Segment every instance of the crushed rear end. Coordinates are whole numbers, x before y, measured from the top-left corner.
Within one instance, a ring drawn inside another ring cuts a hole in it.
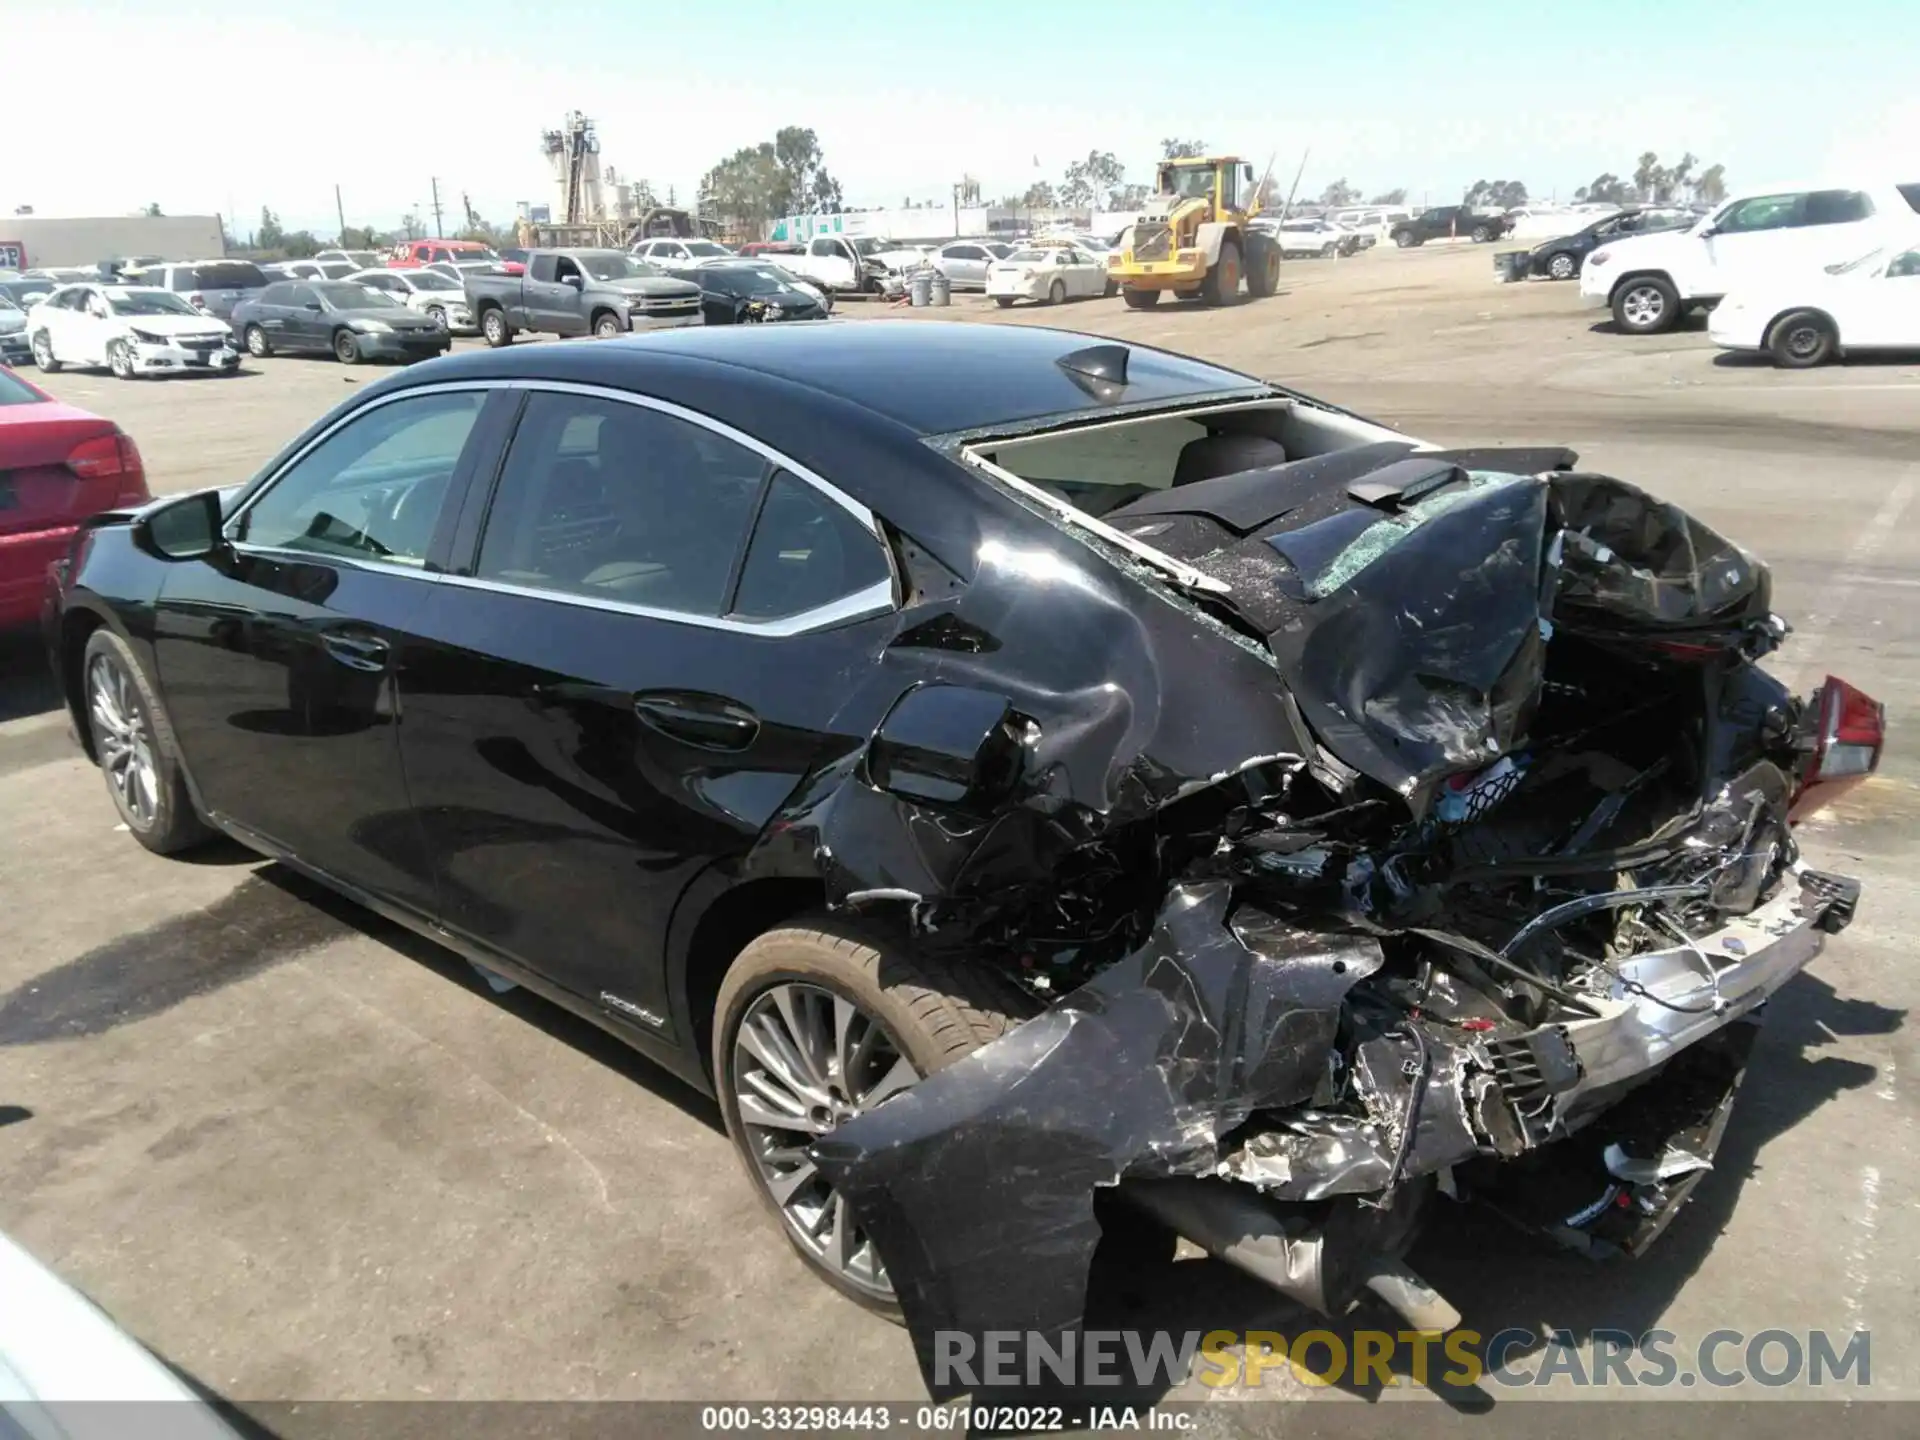
[[[915,905],[926,942],[967,944],[1014,970],[1044,1008],[1021,1027],[816,1143],[813,1153],[883,1254],[931,1384],[936,1333],[1066,1332],[1080,1322],[1103,1210],[1126,1203],[1308,1305],[1335,1315],[1369,1292],[1421,1329],[1450,1329],[1460,1318],[1402,1259],[1435,1195],[1487,1203],[1515,1222],[1595,1257],[1643,1252],[1711,1166],[1765,1004],[1853,917],[1858,883],[1802,864],[1792,823],[1877,767],[1885,730],[1880,705],[1836,678],[1797,698],[1758,665],[1783,637],[1765,567],[1694,517],[1620,480],[1573,471],[1570,454],[1410,454],[1410,445],[1373,445],[1149,495],[1106,514],[1105,524],[1213,581],[1183,587],[1178,601],[1271,658],[1295,743],[1229,760],[1133,766],[1157,797],[1045,854],[1044,909],[986,919],[1005,900]],[[1045,795],[1053,720],[994,711],[1011,746],[997,841],[1031,869],[1037,848],[1007,844],[1023,807],[1055,826],[1072,807]],[[1217,734],[1233,730],[1248,670],[1222,664],[1212,699]]]

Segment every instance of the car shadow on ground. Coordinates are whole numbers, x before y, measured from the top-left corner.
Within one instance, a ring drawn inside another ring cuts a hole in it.
[[[1654,1329],[1721,1238],[1748,1178],[1757,1172],[1765,1145],[1797,1125],[1817,1120],[1821,1108],[1842,1092],[1875,1083],[1875,1066],[1820,1052],[1839,1037],[1891,1034],[1903,1026],[1907,1012],[1840,995],[1825,981],[1804,971],[1776,997],[1751,1059],[1749,1070],[1712,1172],[1646,1258],[1596,1263],[1513,1228],[1484,1209],[1437,1200],[1425,1232],[1409,1257],[1409,1264],[1461,1311],[1464,1327],[1480,1338],[1467,1348],[1483,1360],[1485,1344],[1503,1333],[1502,1365],[1522,1376],[1538,1371],[1537,1355],[1559,1334],[1579,1345],[1616,1333],[1637,1338]],[[1197,1259],[1178,1262],[1112,1287],[1104,1313],[1088,1316],[1088,1327],[1149,1332],[1270,1331],[1291,1341],[1311,1330],[1322,1335],[1306,1358],[1316,1368],[1331,1364],[1324,1337],[1337,1340],[1348,1363],[1336,1386],[1363,1399],[1378,1400],[1386,1388],[1371,1374],[1365,1386],[1353,1383],[1352,1360],[1361,1331],[1405,1332],[1408,1323],[1368,1299],[1354,1312],[1334,1320],[1308,1310],[1220,1261]],[[1426,1357],[1425,1387],[1458,1412],[1477,1413],[1492,1409],[1503,1382],[1459,1383],[1460,1367],[1435,1343]],[[1078,1393],[1070,1398],[1082,1404],[1150,1404],[1167,1394],[1162,1388]],[[1391,1367],[1402,1390],[1420,1383],[1412,1346],[1402,1343],[1392,1351]],[[1699,1336],[1683,1336],[1668,1348],[1676,1358]],[[1287,1368],[1276,1353],[1268,1377],[1282,1376]],[[1286,1382],[1267,1379],[1277,1397]]]
[[[1905,350],[1877,350],[1850,352],[1843,358],[1815,368],[1841,368],[1894,369],[1920,365],[1920,349]],[[1712,363],[1723,368],[1775,368],[1772,359],[1764,353],[1726,351],[1715,356]]]
[[[374,940],[523,1020],[718,1130],[723,1129],[716,1104],[604,1030],[523,988],[497,994],[462,956],[374,913],[281,865],[266,862],[228,895],[210,905],[128,933],[28,979],[0,999],[0,1047],[33,1045],[100,1034],[149,1017],[337,941],[358,936]],[[204,863],[258,863],[259,856],[222,839],[188,855]]]
[[[1688,313],[1669,329],[1643,336],[1637,336],[1632,332],[1623,329],[1610,317],[1596,321],[1588,327],[1591,334],[1614,335],[1632,338],[1658,339],[1669,335],[1691,333],[1704,333],[1708,327],[1708,314],[1702,310]]]

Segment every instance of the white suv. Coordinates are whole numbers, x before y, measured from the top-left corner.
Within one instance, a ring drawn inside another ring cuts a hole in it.
[[[1910,225],[1920,208],[1920,182],[1843,188],[1779,188],[1749,192],[1730,200],[1690,230],[1639,236],[1607,244],[1587,257],[1580,276],[1581,295],[1586,302],[1609,307],[1620,330],[1647,335],[1671,329],[1691,308],[1708,308],[1735,286],[1761,275],[1848,261],[1872,247],[1872,237],[1891,223]]]

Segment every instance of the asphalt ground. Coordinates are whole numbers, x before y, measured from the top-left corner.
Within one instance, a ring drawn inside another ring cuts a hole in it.
[[[99,776],[73,749],[30,640],[0,643],[0,1226],[97,1300],[134,1334],[212,1392],[248,1404],[294,1400],[915,1399],[924,1395],[906,1336],[811,1282],[756,1205],[708,1103],[590,1027],[523,993],[496,997],[456,958],[229,846],[173,862],[148,855],[121,832]],[[1920,1395],[1920,1238],[1913,960],[1920,669],[1920,363],[1889,360],[1794,374],[1719,356],[1696,324],[1663,338],[1620,336],[1566,284],[1495,285],[1488,248],[1461,246],[1286,265],[1279,296],[1217,312],[1172,305],[1135,313],[1113,299],[1001,312],[973,296],[940,313],[847,302],[862,323],[1047,323],[1167,346],[1280,380],[1441,443],[1553,442],[1687,507],[1771,562],[1778,608],[1797,628],[1775,664],[1804,687],[1837,672],[1886,701],[1893,740],[1881,775],[1804,830],[1810,860],[1867,882],[1857,922],[1777,998],[1715,1172],[1647,1260],[1604,1268],[1521,1241],[1479,1216],[1444,1210],[1413,1259],[1480,1332],[1565,1329],[1591,1360],[1594,1331],[1674,1331],[1683,1360],[1713,1330],[1871,1331],[1871,1384],[1642,1388],[1641,1398],[1880,1399]],[[266,359],[231,378],[124,384],[91,372],[39,378],[56,395],[112,417],[138,440],[159,493],[244,479],[306,423],[376,373],[323,360]],[[1212,1262],[1192,1259],[1128,1302],[1135,1327],[1299,1332],[1317,1322]],[[1184,1385],[1178,1397],[1426,1400],[1444,1385],[1313,1385],[1271,1369],[1261,1387]],[[1421,1431],[1520,1400],[1593,1398],[1563,1372],[1540,1386],[1481,1385],[1394,1421]]]

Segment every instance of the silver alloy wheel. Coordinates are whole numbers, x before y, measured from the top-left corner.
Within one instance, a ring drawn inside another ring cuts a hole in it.
[[[156,820],[159,802],[159,784],[150,722],[134,686],[123,667],[106,654],[95,655],[88,670],[88,700],[94,738],[101,766],[130,820],[144,830]]]
[[[1631,327],[1644,328],[1658,324],[1664,315],[1666,304],[1665,296],[1655,286],[1633,286],[1622,298],[1621,308],[1623,317]]]
[[[819,985],[782,981],[757,996],[741,1020],[734,1038],[731,1081],[738,1118],[759,1178],[799,1244],[844,1282],[879,1299],[892,1299],[892,1286],[875,1246],[853,1220],[845,1202],[806,1156],[808,1145],[843,1122],[908,1089],[921,1077],[883,1025],[853,1002]]]
[[[1554,256],[1549,263],[1549,274],[1552,278],[1562,280],[1568,279],[1573,276],[1575,269],[1574,258],[1570,255],[1562,253]]]
[[[133,368],[130,350],[126,341],[114,341],[108,352],[109,367],[115,378],[126,379],[133,379]]]
[[[448,328],[448,319],[444,308],[439,306],[429,306],[426,311],[427,317],[439,328],[443,330]]]
[[[36,366],[43,370],[50,370],[54,362],[54,357],[49,334],[44,330],[35,335],[31,347]]]
[[[258,325],[246,327],[245,336],[248,352],[257,358],[264,358],[269,354],[268,344],[263,330]]]

